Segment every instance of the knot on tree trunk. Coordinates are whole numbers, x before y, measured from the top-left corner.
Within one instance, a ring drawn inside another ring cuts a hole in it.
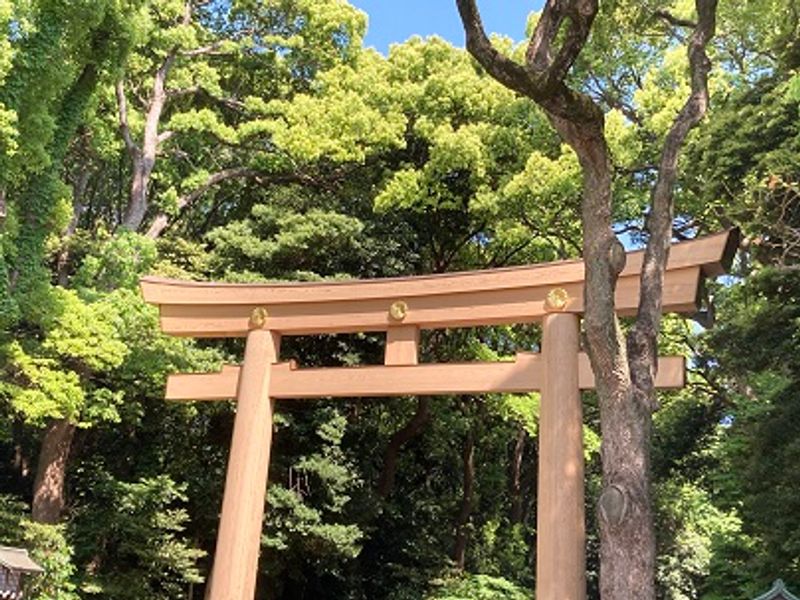
[[[622,487],[616,484],[609,484],[603,489],[598,500],[598,515],[600,519],[606,523],[609,527],[616,528],[624,522],[628,509],[628,496]]]
[[[622,243],[614,236],[609,249],[609,264],[615,278],[621,273],[625,266],[627,258],[625,249]]]

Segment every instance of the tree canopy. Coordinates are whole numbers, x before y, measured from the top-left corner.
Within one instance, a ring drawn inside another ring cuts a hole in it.
[[[242,343],[183,340],[160,335],[157,312],[142,301],[137,280],[146,273],[200,281],[305,281],[437,273],[575,258],[583,252],[584,163],[562,138],[547,107],[497,81],[467,50],[435,36],[394,44],[385,56],[363,45],[368,16],[345,1],[0,0],[0,544],[28,546],[47,574],[30,580],[30,599],[202,598],[213,552],[234,411],[229,403],[175,404],[162,400],[167,373],[212,370],[241,359]],[[687,137],[675,170],[674,211],[666,236],[675,241],[736,225],[744,240],[731,275],[708,284],[707,311],[688,320],[667,315],[657,328],[659,351],[688,357],[690,383],[680,392],[659,393],[652,423],[652,476],[658,598],[753,598],[778,577],[800,589],[800,498],[795,471],[800,445],[793,427],[800,415],[798,325],[800,310],[800,9],[794,0],[720,3],[714,39],[707,42],[709,110]],[[477,397],[371,399],[278,404],[257,598],[270,599],[439,600],[529,597],[534,585],[538,394]],[[693,2],[603,2],[565,83],[596,106],[608,148],[613,230],[628,248],[650,239],[644,215],[658,178],[663,141],[691,89],[686,43],[698,21]],[[499,360],[540,347],[539,327],[523,325],[426,332],[420,345],[423,361]],[[380,363],[382,335],[300,336],[285,340],[281,353],[307,366]],[[594,507],[604,483],[600,447],[601,398],[585,393],[589,598],[599,598],[600,543]],[[492,35],[497,54],[522,65],[528,43]],[[545,17],[531,13],[529,32]]]

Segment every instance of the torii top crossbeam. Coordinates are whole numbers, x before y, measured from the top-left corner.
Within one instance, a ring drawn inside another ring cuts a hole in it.
[[[424,329],[524,323],[540,320],[546,314],[545,299],[554,287],[564,288],[569,299],[563,311],[583,313],[584,264],[577,260],[502,269],[399,278],[315,283],[242,284],[205,283],[145,277],[140,281],[145,300],[160,307],[162,330],[168,334],[191,337],[246,337],[253,308],[267,308],[269,329],[284,335],[381,331],[402,323]],[[715,276],[722,273],[735,245],[735,236],[725,232],[674,245],[671,251],[664,284],[663,304],[665,312],[687,313],[696,310],[699,286],[703,276]],[[639,283],[643,252],[630,252],[617,284],[616,306],[619,315],[635,314],[639,298]],[[388,309],[396,302],[404,303],[394,316]]]

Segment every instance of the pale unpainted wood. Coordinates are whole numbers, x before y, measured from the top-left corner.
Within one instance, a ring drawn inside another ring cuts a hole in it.
[[[141,287],[145,300],[152,304],[198,305],[273,305],[303,303],[324,303],[356,300],[413,298],[421,296],[443,295],[526,288],[539,286],[548,288],[584,282],[584,262],[575,260],[489,270],[440,274],[423,276],[330,282],[255,284],[232,284],[176,280],[153,277],[142,278]],[[730,251],[729,244],[734,235],[731,230],[673,245],[667,270],[677,270],[689,267],[700,267],[703,273],[710,276],[720,274]],[[642,265],[643,251],[629,253],[621,277],[638,276]]]
[[[418,352],[420,332],[418,327],[412,325],[408,326],[394,326],[387,329],[385,353],[385,359],[384,361],[386,365],[414,365],[418,364]]]
[[[551,600],[582,600],[586,595],[585,562],[584,468],[582,429],[583,425],[580,393],[579,324],[577,315],[556,313],[546,316],[543,323],[542,359],[542,384],[539,414],[539,448],[537,509],[536,598]]]
[[[228,464],[220,525],[210,584],[209,600],[250,600],[254,599],[272,436],[274,403],[269,394],[272,366],[277,361],[280,339],[276,333],[262,329],[254,329],[248,334],[243,364],[239,373],[236,413]]]
[[[537,322],[547,313],[545,298],[553,287],[541,285],[532,280],[527,287],[442,294],[405,298],[409,309],[402,325],[428,329]],[[285,335],[371,331],[384,331],[395,325],[389,314],[389,306],[398,297],[393,294],[381,299],[358,299],[330,302],[272,304],[268,306],[268,327]],[[242,337],[247,334],[250,315],[259,304],[165,304],[160,307],[162,329],[165,333],[187,337]],[[701,268],[695,266],[668,271],[664,282],[664,307],[667,312],[696,312]],[[631,275],[619,279],[616,289],[616,308],[619,315],[634,315],[639,299],[639,275]],[[584,309],[584,292],[582,283],[561,284],[570,296],[565,312],[583,313]]]
[[[485,393],[522,393],[541,389],[543,383],[541,355],[533,353],[519,353],[514,362],[483,362],[351,367],[341,368],[295,368],[291,362],[272,365],[270,396],[276,399],[296,399],[330,397],[376,397],[414,395],[478,394]],[[239,367],[227,365],[219,373],[175,374],[168,376],[166,400],[222,400],[235,398],[237,392]],[[664,389],[676,389],[684,386],[685,361],[683,357],[661,357],[655,386]],[[579,389],[593,389],[595,381],[588,356],[582,353],[577,356]]]

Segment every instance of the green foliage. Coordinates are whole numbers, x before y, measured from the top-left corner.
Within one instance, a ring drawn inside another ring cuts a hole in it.
[[[519,587],[504,579],[485,575],[469,575],[448,579],[436,584],[442,588],[426,596],[425,600],[523,600],[530,597],[530,592]]]
[[[38,600],[78,600],[79,596],[72,581],[75,573],[75,567],[73,563],[73,549],[67,538],[66,527],[62,525],[53,525],[26,521],[22,523],[23,541],[26,547],[30,548],[31,558],[44,569],[44,574],[31,576],[26,586],[28,597]]]
[[[562,146],[541,110],[488,77],[464,51],[435,36],[394,45],[386,57],[362,47],[367,16],[342,0],[195,2],[187,23],[182,0],[76,2],[0,0],[0,188],[9,211],[0,226],[0,355],[1,481],[19,496],[0,496],[0,533],[5,543],[28,545],[49,567],[33,598],[180,598],[201,596],[211,562],[234,410],[226,403],[168,405],[162,401],[165,377],[176,371],[210,372],[241,358],[241,341],[194,342],[160,335],[158,311],[142,302],[136,283],[144,273],[198,280],[253,281],[392,276],[500,266],[577,257],[581,248],[581,171],[574,153]],[[653,470],[658,503],[660,594],[665,598],[738,598],[765,587],[777,574],[797,584],[797,486],[789,477],[798,459],[792,424],[797,422],[797,284],[793,267],[772,271],[761,266],[796,264],[798,149],[797,24],[787,17],[787,0],[721,4],[714,58],[712,111],[680,168],[679,221],[701,230],[739,222],[750,244],[735,280],[715,290],[719,323],[709,336],[675,318],[665,321],[659,353],[691,356],[690,387],[664,396],[655,420]],[[416,600],[530,597],[534,575],[538,394],[431,400],[422,427],[399,447],[391,493],[378,495],[391,440],[414,419],[418,398],[278,404],[258,597]],[[615,169],[615,220],[635,226],[648,199],[661,140],[686,93],[686,53],[654,10],[694,19],[691,2],[604,2],[572,80],[602,103]],[[170,218],[159,240],[117,228],[130,184],[129,159],[119,128],[115,83],[124,80],[131,134],[141,141],[155,71],[170,63],[145,229],[157,212]],[[67,465],[64,525],[42,526],[24,520],[44,425],[55,417],[79,426]],[[539,330],[528,325],[424,333],[422,361],[502,360],[539,347]],[[385,346],[381,333],[284,339],[281,354],[309,366],[380,364]],[[593,532],[592,495],[599,486],[597,403],[587,394],[585,427],[589,526]],[[463,453],[470,440],[474,454],[474,487],[465,498]],[[589,596],[596,599],[597,540],[589,533]],[[467,534],[463,573],[453,569],[455,531]],[[502,51],[519,57],[526,45],[497,38]]]
[[[135,289],[141,275],[150,271],[156,261],[157,255],[155,244],[152,239],[127,231],[123,231],[113,236],[103,235],[100,240],[95,240],[86,251],[87,253],[72,281],[76,287],[92,289],[102,292],[109,292],[118,288]]]
[[[72,580],[75,573],[75,566],[73,562],[73,549],[67,538],[66,526],[60,525],[52,525],[32,522],[26,517],[27,505],[18,498],[8,495],[0,495],[0,544],[27,549],[32,559],[45,570],[42,574],[28,575],[25,580],[25,588],[26,596],[38,600],[76,600],[80,597],[75,592],[75,586]]]
[[[662,590],[662,597],[671,600],[689,600],[702,597],[702,589],[708,589],[706,581],[713,569],[718,578],[723,572],[731,578],[730,583],[738,580],[736,565],[712,564],[723,546],[739,543],[746,544],[747,540],[742,531],[742,522],[734,509],[726,513],[716,507],[708,493],[692,484],[680,484],[676,481],[669,481],[657,491],[659,522],[662,532],[669,532],[668,547],[662,547],[660,563],[658,567],[657,581]]]
[[[81,578],[80,588],[85,597],[122,599],[147,598],[162,600],[184,598],[187,584],[203,581],[196,563],[205,553],[191,544],[185,537],[185,529],[190,516],[182,505],[185,500],[185,485],[177,484],[165,475],[128,482],[117,480],[102,468],[83,474],[88,480],[80,482],[85,495],[79,499],[82,506],[75,515],[76,545],[82,553],[91,552],[89,556],[78,556],[79,561],[89,565]]]
[[[0,164],[6,164],[8,159],[18,150],[16,123],[17,119],[16,112],[10,109],[0,101]],[[13,63],[14,49],[5,32],[0,38],[0,85],[1,87]],[[0,31],[7,32],[13,12],[13,6],[10,0],[1,0],[0,5]]]
[[[278,475],[278,482],[274,476],[268,494],[269,515],[261,542],[265,557],[262,566],[277,586],[304,590],[309,594],[320,587],[322,578],[312,573],[314,569],[322,569],[330,575],[340,575],[344,564],[358,556],[361,550],[364,533],[352,514],[351,497],[361,489],[362,482],[342,448],[347,422],[345,417],[337,410],[331,408],[317,411],[307,419],[285,419],[279,435],[290,436],[309,450],[272,462],[271,472]]]
[[[757,552],[742,561],[761,585],[769,580],[769,572],[780,571],[788,583],[800,581],[796,561],[800,540],[795,533],[794,517],[797,506],[798,485],[790,470],[798,459],[799,446],[791,426],[800,416],[800,405],[797,401],[800,370],[799,355],[800,280],[794,268],[764,269],[745,282],[727,291],[724,304],[726,320],[708,335],[708,345],[720,359],[719,375],[727,382],[731,403],[726,412],[726,418],[729,423],[720,442],[720,468],[714,475],[715,487],[720,490],[720,500],[729,506],[738,507],[744,530],[752,539]]]

